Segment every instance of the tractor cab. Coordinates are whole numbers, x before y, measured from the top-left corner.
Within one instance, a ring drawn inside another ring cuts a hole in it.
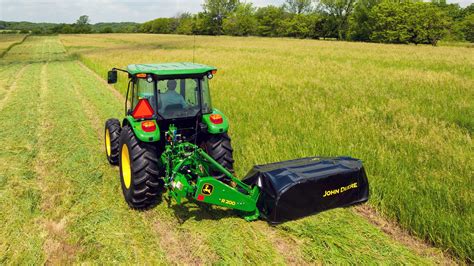
[[[117,71],[127,72],[129,80],[127,90],[125,106],[125,118],[124,122],[132,125],[138,138],[146,142],[152,142],[164,139],[164,134],[172,124],[180,131],[180,135],[188,141],[197,141],[201,142],[213,135],[227,133],[228,123],[223,114],[212,106],[209,85],[209,81],[217,71],[215,67],[193,63],[164,63],[160,64],[136,64],[128,65],[126,69],[113,68],[108,74],[108,83],[117,83]],[[148,131],[146,127],[134,126],[145,122],[160,130]]]
[[[216,68],[204,65],[191,63],[168,63],[164,64],[137,64],[129,65],[126,71],[129,75],[130,79],[127,92],[127,111],[130,115],[135,110],[138,104],[143,104],[144,100],[150,105],[153,110],[153,114],[159,120],[174,120],[195,117],[199,114],[208,114],[212,112],[212,108],[208,81],[216,73]]]

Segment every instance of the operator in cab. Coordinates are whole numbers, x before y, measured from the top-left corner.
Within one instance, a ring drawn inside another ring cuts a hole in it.
[[[187,105],[182,95],[176,92],[177,83],[176,80],[168,80],[167,83],[167,88],[168,88],[166,92],[159,95],[160,96],[159,103],[159,112],[162,113],[169,111],[171,110],[169,109],[176,110],[183,109],[187,107]]]

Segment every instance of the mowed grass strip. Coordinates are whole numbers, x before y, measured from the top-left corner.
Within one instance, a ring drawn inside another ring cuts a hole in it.
[[[23,64],[14,64],[10,65],[0,66],[0,111],[6,102],[8,102],[8,97],[12,94],[15,89],[15,85],[17,80],[24,72],[27,65]]]
[[[72,77],[71,71],[76,71],[76,62],[51,62],[48,66],[48,85],[45,108],[48,112],[48,118],[47,127],[42,135],[42,151],[38,160],[42,162],[43,176],[42,184],[44,196],[43,209],[43,220],[54,225],[50,227],[64,227],[59,233],[64,234],[55,240],[68,244],[75,260],[83,262],[109,262],[138,263],[142,262],[163,263],[164,258],[150,229],[131,211],[126,208],[119,208],[123,203],[117,199],[118,189],[116,176],[109,167],[102,162],[103,157],[99,150],[100,145],[97,138],[97,133],[86,114],[87,112],[75,90],[84,89],[77,86],[77,82]]]
[[[8,64],[4,65],[0,64],[0,105],[9,94],[12,93],[11,88],[15,83],[15,82],[23,72],[22,69],[27,66],[26,65],[21,63],[16,63],[12,64]]]
[[[38,152],[37,141],[37,133],[40,118],[38,114],[40,81],[39,77],[42,65],[37,63],[26,67],[22,75],[18,75],[13,82],[17,84],[9,88],[13,90],[11,96],[5,104],[2,113],[4,117],[0,134],[0,223],[3,227],[0,231],[0,263],[33,264],[40,264],[44,263],[43,244],[43,231],[40,223],[42,194],[38,185],[37,176],[32,166]]]
[[[197,36],[196,62],[218,66],[219,70],[211,84],[214,106],[225,112],[230,120],[235,153],[237,175],[243,176],[252,165],[307,156],[321,155],[325,156],[350,155],[363,160],[369,176],[372,198],[369,203],[381,214],[399,223],[413,234],[451,252],[465,261],[474,257],[472,232],[474,224],[473,195],[469,185],[472,181],[474,151],[472,147],[472,131],[474,127],[474,50],[461,47],[442,47],[391,45],[283,39],[216,37]],[[169,35],[117,35],[69,36],[61,36],[70,53],[77,53],[85,64],[104,77],[108,69],[135,63],[192,61],[193,37]],[[117,88],[123,93],[126,88],[126,79],[122,78]]]
[[[65,50],[63,46],[56,36],[29,36],[21,45],[17,45],[13,47],[3,56],[2,61],[6,63],[17,62],[21,61],[36,62],[44,62],[50,60],[58,61],[59,60],[69,60],[65,56]]]

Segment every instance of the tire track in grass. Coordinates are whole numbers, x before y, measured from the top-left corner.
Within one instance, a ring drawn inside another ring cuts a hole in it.
[[[164,257],[155,238],[148,228],[134,212],[123,207],[123,203],[117,199],[118,187],[111,168],[103,164],[103,158],[98,145],[96,129],[92,125],[87,113],[91,114],[87,105],[83,106],[83,102],[76,91],[86,89],[78,85],[71,72],[77,71],[75,62],[51,63],[51,73],[63,73],[57,78],[51,79],[49,108],[56,110],[49,115],[58,118],[54,123],[48,147],[53,147],[49,153],[51,157],[61,157],[54,166],[49,182],[49,186],[54,189],[59,177],[72,183],[62,190],[68,191],[59,196],[53,204],[61,209],[54,218],[66,217],[68,222],[66,228],[68,232],[70,241],[81,246],[76,255],[77,261],[86,261],[142,263],[163,263]],[[72,143],[70,137],[75,137]]]
[[[394,222],[392,222],[384,218],[375,211],[370,205],[365,204],[354,207],[353,211],[358,215],[369,221],[373,225],[378,228],[397,242],[400,243],[414,251],[419,255],[423,257],[430,257],[436,264],[451,265],[462,263],[449,255],[438,248],[434,247],[418,238],[410,234],[407,230],[402,228]]]
[[[42,202],[41,207],[46,216],[50,213],[52,208],[55,208],[53,204],[57,192],[48,185],[48,178],[51,174],[47,168],[56,163],[56,159],[49,156],[46,146],[47,144],[46,136],[50,135],[53,129],[48,114],[47,104],[49,91],[48,86],[48,63],[43,65],[40,75],[40,104],[39,109],[40,125],[37,131],[38,147],[38,153],[34,163],[34,168],[37,174],[39,186],[42,191]],[[54,218],[48,217],[42,217],[42,225],[46,233],[43,248],[45,255],[47,264],[63,264],[74,259],[75,253],[81,247],[68,243],[68,235],[66,231],[67,223],[67,216]]]
[[[19,71],[16,76],[16,78],[5,94],[3,98],[3,99],[0,100],[0,111],[2,111],[6,103],[7,103],[12,92],[16,90],[18,81],[24,74],[25,70],[27,67],[27,65],[24,65]]]
[[[41,214],[40,206],[41,200],[41,191],[37,184],[36,176],[32,164],[37,153],[37,140],[36,131],[38,127],[39,83],[40,64],[30,64],[22,68],[22,75],[18,75],[11,87],[11,94],[9,100],[4,102],[2,114],[5,118],[2,122],[2,130],[0,130],[0,175],[0,223],[3,227],[0,231],[0,264],[40,264],[44,262],[43,246],[43,232],[39,222]]]
[[[350,209],[335,209],[298,220],[278,225],[277,228],[297,238],[303,242],[301,251],[306,260],[319,263],[328,264],[346,264],[350,263],[361,264],[370,264],[374,262],[383,262],[409,264],[433,264],[436,262],[429,256],[421,256],[409,247],[392,239],[382,231],[367,221],[356,214]]]
[[[15,78],[17,78],[18,73],[17,73],[19,69],[20,69],[25,65],[23,64],[18,64],[20,63],[13,64],[9,64],[1,65],[1,62],[0,65],[0,101],[4,100],[5,95],[9,90]]]

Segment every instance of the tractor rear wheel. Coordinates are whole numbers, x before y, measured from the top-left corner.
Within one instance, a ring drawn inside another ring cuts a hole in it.
[[[119,165],[119,142],[121,129],[120,120],[112,118],[107,120],[105,124],[105,130],[104,134],[106,157],[110,164],[115,165]]]
[[[162,179],[162,170],[160,166],[157,147],[152,144],[139,141],[134,134],[130,126],[127,125],[122,128],[122,132],[120,138],[120,173],[122,190],[126,201],[131,208],[141,210],[148,209],[158,204],[161,198],[161,194],[164,189],[164,183]]]
[[[233,156],[233,150],[231,144],[231,139],[227,133],[220,134],[211,134],[207,135],[204,141],[200,145],[204,150],[207,153],[216,161],[223,166],[233,174],[234,173],[233,164],[234,163]],[[210,174],[216,178],[220,180],[226,181],[230,181],[224,174],[213,170]]]

